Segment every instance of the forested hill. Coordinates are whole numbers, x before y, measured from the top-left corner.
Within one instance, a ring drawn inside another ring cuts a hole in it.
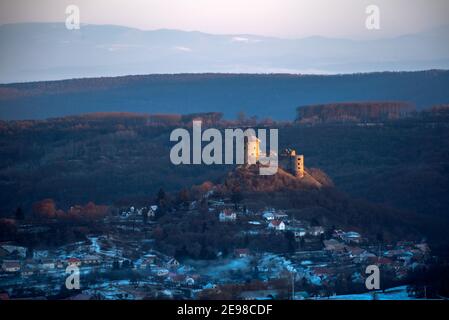
[[[390,72],[344,75],[241,74],[197,74],[151,75],[80,79],[0,85],[0,120],[19,119],[40,119],[93,112],[112,112],[175,113],[189,113],[215,111],[224,113],[225,118],[235,118],[238,113],[243,112],[249,116],[256,116],[260,119],[271,118],[278,120],[294,120],[297,106],[340,102],[387,101],[401,101],[413,104],[419,109],[449,102],[449,71],[432,70],[416,72]]]
[[[357,122],[380,122],[388,120],[399,119],[409,115],[415,111],[414,106],[410,104],[401,102],[366,102],[362,103],[339,103],[319,105],[303,106],[297,108],[297,117],[296,121],[303,124],[332,123]]]

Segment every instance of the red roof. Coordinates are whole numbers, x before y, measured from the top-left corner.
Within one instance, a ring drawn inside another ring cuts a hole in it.
[[[382,264],[386,265],[387,264],[391,264],[392,262],[392,260],[384,257],[369,257],[368,259],[370,263],[377,264]]]
[[[274,226],[279,226],[282,222],[283,221],[277,220],[272,220],[270,223]]]
[[[69,258],[68,261],[68,263],[79,263],[80,261],[80,259],[76,258]]]
[[[241,249],[236,249],[234,250],[235,254],[239,255],[244,254],[249,254],[249,249],[243,248],[239,248]]]
[[[313,270],[315,274],[320,275],[332,275],[334,273],[331,269],[324,267],[315,267]]]
[[[172,280],[173,281],[178,282],[182,282],[186,280],[187,276],[183,274],[173,274],[173,273],[169,275]]]
[[[223,213],[227,216],[231,216],[234,212],[230,209],[226,209],[222,211],[224,212]]]
[[[9,300],[9,296],[8,293],[0,293],[0,300]]]

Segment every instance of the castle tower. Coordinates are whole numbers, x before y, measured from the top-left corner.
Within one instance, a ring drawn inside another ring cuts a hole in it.
[[[294,155],[293,153],[290,158],[291,164],[291,171],[296,177],[303,178],[304,176],[304,156],[302,155],[296,155],[296,152],[293,151]]]
[[[260,153],[260,140],[255,136],[248,136],[250,137],[245,137],[244,144],[244,161],[245,165],[250,165],[255,164],[259,161]]]

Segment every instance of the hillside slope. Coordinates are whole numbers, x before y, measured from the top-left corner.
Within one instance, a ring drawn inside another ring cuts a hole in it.
[[[427,231],[422,224],[422,217],[412,213],[394,209],[390,207],[374,204],[367,201],[356,200],[336,188],[324,172],[318,169],[308,169],[304,178],[298,178],[280,168],[276,174],[271,176],[260,176],[257,166],[247,167],[238,167],[226,174],[221,184],[216,185],[216,190],[219,194],[232,197],[235,192],[241,193],[242,204],[251,209],[262,209],[266,207],[272,207],[287,211],[291,218],[312,220],[322,225],[358,230],[373,238],[380,233],[387,239],[420,239]],[[437,230],[439,234],[442,230]]]

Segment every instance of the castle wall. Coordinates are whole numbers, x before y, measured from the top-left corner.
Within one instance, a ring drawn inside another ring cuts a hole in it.
[[[247,164],[256,164],[260,157],[260,141],[256,137],[252,137],[246,138],[245,136],[244,151],[244,163]]]

